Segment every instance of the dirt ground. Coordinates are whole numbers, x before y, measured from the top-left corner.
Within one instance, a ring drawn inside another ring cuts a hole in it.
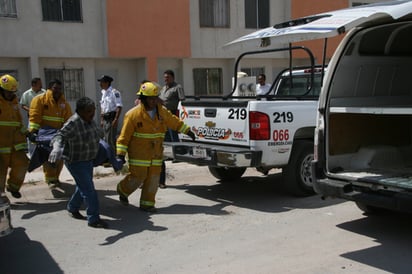
[[[156,214],[149,214],[138,209],[140,190],[130,196],[130,204],[127,208],[120,204],[115,189],[117,182],[124,176],[111,173],[109,169],[100,169],[95,171],[95,184],[98,189],[102,216],[109,224],[109,230],[89,228],[85,221],[74,220],[68,216],[65,208],[67,201],[74,189],[73,181],[66,171],[62,176],[62,187],[51,192],[42,180],[41,170],[27,175],[20,200],[12,199],[11,212],[14,231],[10,234],[0,238],[0,273],[211,273],[410,273],[409,257],[412,240],[410,217],[396,214],[385,216],[364,216],[353,203],[340,200],[323,200],[318,196],[299,198],[286,194],[281,187],[282,178],[277,170],[271,171],[267,177],[251,169],[238,182],[221,183],[211,176],[206,168],[179,163],[167,162],[168,188],[158,190],[156,205],[160,211]]]

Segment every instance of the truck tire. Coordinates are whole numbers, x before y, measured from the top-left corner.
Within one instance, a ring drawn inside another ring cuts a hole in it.
[[[238,179],[242,177],[242,176],[246,170],[246,167],[214,167],[210,166],[208,167],[210,172],[214,177],[223,181],[233,181]]]
[[[313,142],[306,140],[297,140],[293,146],[291,154],[288,165],[282,169],[283,181],[286,190],[293,195],[300,196],[309,196],[315,194],[313,187],[313,180],[311,168],[311,163],[313,159],[314,150],[313,146]]]

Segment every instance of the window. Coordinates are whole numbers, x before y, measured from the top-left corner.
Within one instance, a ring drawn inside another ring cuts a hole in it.
[[[0,17],[6,17],[17,18],[16,4],[15,0],[0,0]]]
[[[229,1],[230,0],[199,0],[199,9],[200,27],[222,27],[226,28],[230,27]]]
[[[352,8],[353,7],[364,5],[368,4],[370,3],[355,2],[353,2],[352,4]]]
[[[18,82],[18,71],[16,70],[0,70],[0,76],[5,75],[3,74],[8,74],[14,77]]]
[[[358,1],[353,1],[351,0],[352,3],[351,4],[352,8],[353,7],[364,5],[372,4],[376,2],[383,2],[378,0],[374,0]]]
[[[85,96],[84,82],[83,69],[45,69],[45,74],[46,86],[52,79],[57,79],[61,81],[63,90],[66,100],[73,101]]]
[[[81,6],[81,0],[41,0],[42,5],[43,21],[63,21],[80,22],[82,21]]]
[[[241,71],[246,73],[249,76],[258,76],[258,75],[263,73],[264,75],[264,68],[262,67],[255,67],[253,68],[241,68]]]
[[[194,92],[196,96],[207,95],[223,95],[222,88],[222,68],[193,68],[194,86]]]
[[[248,28],[262,28],[269,27],[269,0],[245,0],[245,27]]]

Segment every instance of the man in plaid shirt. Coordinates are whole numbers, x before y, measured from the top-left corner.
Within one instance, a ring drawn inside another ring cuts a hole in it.
[[[76,189],[68,203],[67,209],[72,217],[76,219],[86,219],[79,211],[83,200],[87,207],[86,209],[88,224],[89,226],[97,228],[107,228],[107,223],[100,219],[99,212],[99,205],[97,193],[94,186],[93,179],[93,160],[97,155],[99,147],[99,140],[103,137],[103,133],[93,119],[96,108],[95,103],[89,97],[82,97],[76,103],[76,113],[69,118],[69,119],[53,138],[51,142],[53,149],[49,156],[49,162],[54,163],[61,158],[65,159],[65,164],[74,179],[76,183]]]

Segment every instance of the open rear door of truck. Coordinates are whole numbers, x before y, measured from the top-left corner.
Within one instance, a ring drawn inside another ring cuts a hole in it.
[[[390,2],[380,3],[322,13],[277,24],[275,26],[266,28],[241,37],[225,45],[225,47],[240,44],[245,51],[249,48],[254,49],[261,47],[277,46],[296,42],[333,37],[345,33],[355,27],[365,24],[372,20],[398,19],[408,14],[412,5],[412,1],[394,1]]]

